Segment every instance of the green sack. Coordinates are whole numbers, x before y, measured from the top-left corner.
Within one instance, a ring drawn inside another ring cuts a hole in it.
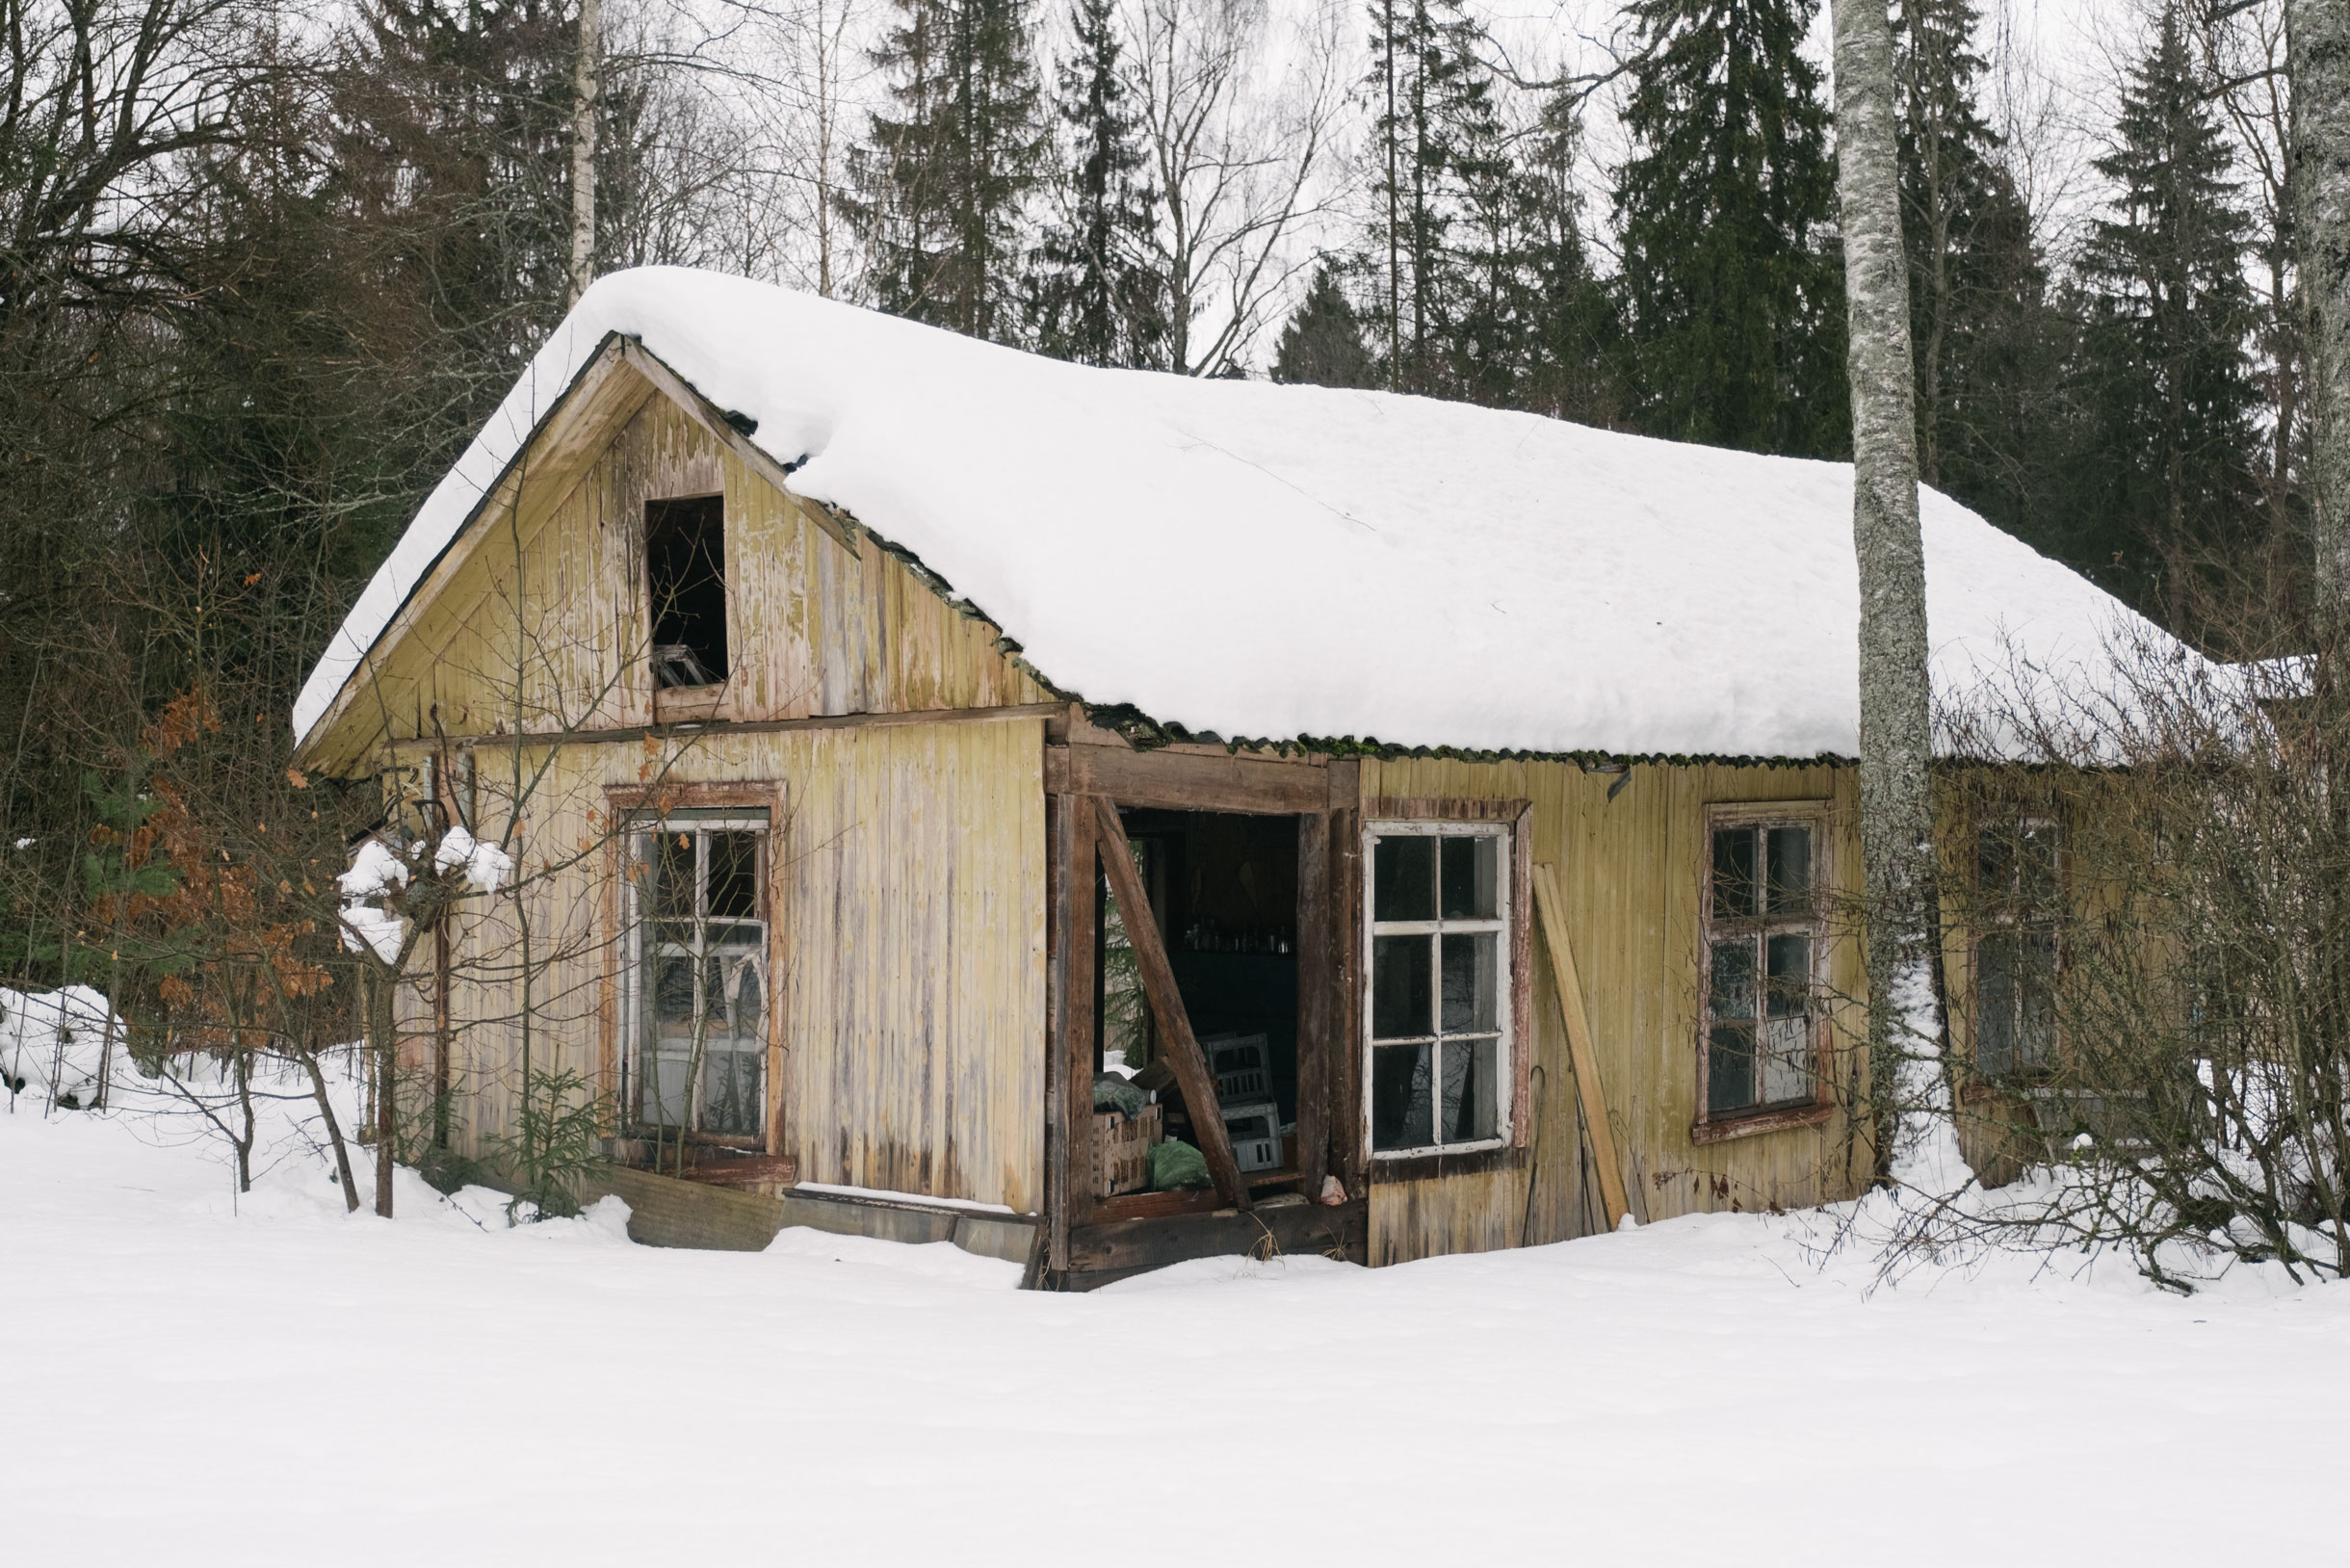
[[[1214,1185],[1203,1153],[1191,1144],[1175,1139],[1167,1139],[1152,1147],[1147,1155],[1150,1186],[1153,1190],[1206,1189]]]
[[[1095,1111],[1119,1111],[1131,1119],[1139,1117],[1147,1102],[1147,1092],[1117,1074],[1105,1072],[1095,1078],[1092,1088],[1092,1105]]]

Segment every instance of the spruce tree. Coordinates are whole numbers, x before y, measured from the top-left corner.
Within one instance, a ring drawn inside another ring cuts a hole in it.
[[[1529,295],[1528,328],[1517,405],[1535,412],[1591,423],[1610,423],[1620,410],[1610,364],[1620,349],[1620,328],[1610,291],[1592,268],[1583,229],[1582,197],[1575,177],[1582,135],[1578,98],[1563,86],[1546,99],[1519,167],[1525,200],[1525,283]]]
[[[1319,265],[1304,299],[1283,328],[1271,371],[1273,381],[1338,387],[1366,387],[1379,384],[1378,370],[1364,338],[1361,319],[1342,286],[1338,264],[1326,256]]]
[[[889,93],[897,112],[874,116],[867,143],[850,156],[854,194],[842,203],[866,247],[868,287],[881,309],[979,337],[1009,338],[1018,323],[1022,215],[1042,163],[1046,143],[1025,0],[896,0],[901,16],[870,57],[892,79]]]
[[[2051,553],[2062,553],[2067,421],[2063,383],[2073,327],[2051,296],[2049,269],[2034,237],[2030,213],[2004,161],[2004,148],[1979,111],[1975,92],[1984,63],[1971,45],[1980,18],[1972,0],[1901,0],[1896,14],[1896,88],[1904,230],[1909,239],[1919,476]]]
[[[1650,433],[1762,451],[1829,456],[1848,446],[1841,267],[1832,240],[1834,187],[1818,70],[1799,52],[1816,0],[1633,0],[1642,49],[1624,119],[1635,151],[1620,172],[1616,201],[1633,422]]]
[[[1379,277],[1375,344],[1389,386],[1407,391],[1457,395],[1475,389],[1497,402],[1493,363],[1509,364],[1523,325],[1517,272],[1524,262],[1518,241],[1525,213],[1489,72],[1476,56],[1482,33],[1455,0],[1372,0],[1369,87],[1374,109],[1373,215],[1366,267]]]
[[[1069,19],[1075,48],[1058,68],[1057,109],[1073,156],[1060,183],[1060,213],[1038,247],[1029,289],[1031,343],[1040,353],[1091,364],[1162,368],[1168,319],[1164,283],[1140,261],[1150,240],[1157,197],[1142,173],[1147,162],[1119,66],[1120,47],[1114,0],[1074,0]]]
[[[2162,13],[2147,53],[2132,69],[2110,152],[2095,166],[2117,188],[2108,216],[2095,223],[2080,262],[2087,313],[2077,395],[2087,414],[2089,480],[2077,554],[2109,561],[2115,584],[2148,608],[2184,613],[2183,583],[2157,592],[2165,567],[2218,563],[2258,535],[2260,483],[2255,466],[2257,388],[2245,348],[2255,313],[2242,264],[2250,234],[2230,175],[2232,158],[2174,7]]]

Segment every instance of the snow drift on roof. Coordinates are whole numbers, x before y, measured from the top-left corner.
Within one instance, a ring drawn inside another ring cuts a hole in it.
[[[297,736],[306,737],[403,603],[608,333],[635,336],[718,405],[756,419],[754,442],[794,470],[793,484],[912,552],[997,622],[1048,680],[1094,704],[1131,704],[1157,720],[1231,738],[1343,737],[1484,750],[1793,757],[1857,752],[1857,603],[1848,465],[1767,457],[1613,433],[1540,417],[1412,397],[1075,367],[791,291],[711,274],[662,267],[610,275],[589,290],[425,506],[331,641],[294,708]],[[1928,489],[1922,507],[1936,689],[1946,696],[2021,660],[2046,672],[2096,667],[2108,633],[2145,623],[2088,582]]]

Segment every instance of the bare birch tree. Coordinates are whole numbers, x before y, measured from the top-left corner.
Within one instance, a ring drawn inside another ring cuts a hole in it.
[[[1318,13],[1292,38],[1277,40],[1292,58],[1277,82],[1266,70],[1273,45],[1265,0],[1142,0],[1132,20],[1132,85],[1161,204],[1156,267],[1167,287],[1169,367],[1183,374],[1213,376],[1232,370],[1296,266],[1288,242],[1324,204],[1317,193],[1345,92],[1331,13]]]
[[[1860,808],[1867,921],[1869,1058],[1880,1171],[1899,1177],[1904,1161],[1895,1144],[1916,1148],[1922,1129],[1902,1124],[1937,1092],[1917,1058],[1940,1032],[1930,965],[1934,841],[1930,773],[1931,716],[1908,275],[1901,230],[1892,31],[1886,0],[1833,0],[1837,149],[1846,283],[1854,462],[1854,530],[1860,590]]]
[[[576,304],[592,278],[596,223],[596,152],[600,84],[600,32],[599,0],[581,0],[576,28],[572,109],[570,162],[571,226],[566,307]]]
[[[2286,0],[2286,55],[2291,90],[2294,231],[2299,260],[2299,286],[2304,315],[2311,434],[2309,496],[2313,522],[2319,627],[2338,662],[2350,640],[2350,9],[2337,0]],[[2350,682],[2337,671],[2333,685],[2349,690]]]

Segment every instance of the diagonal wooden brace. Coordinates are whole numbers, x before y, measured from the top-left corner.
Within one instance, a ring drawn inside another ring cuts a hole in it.
[[[1233,1208],[1250,1209],[1249,1189],[1241,1175],[1222,1117],[1214,1079],[1191,1029],[1149,900],[1134,862],[1129,841],[1113,802],[1107,796],[1095,796],[1099,849],[1136,957],[1145,992],[1208,1166],[1218,1191]]]

